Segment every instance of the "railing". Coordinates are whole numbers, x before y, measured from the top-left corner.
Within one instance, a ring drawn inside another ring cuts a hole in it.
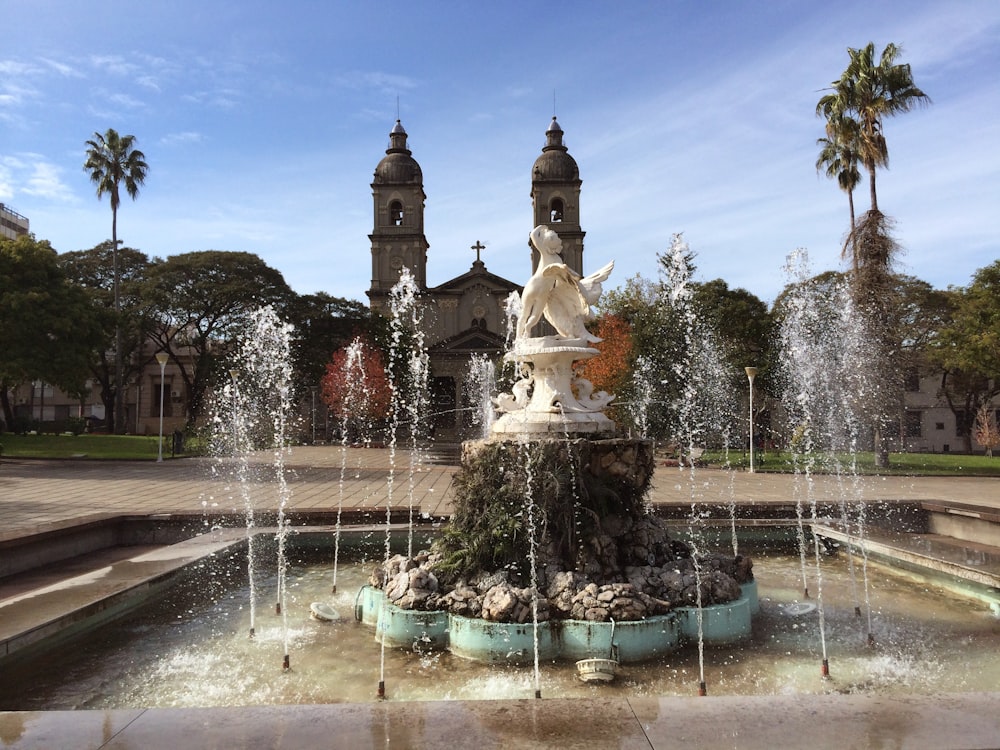
[[[6,213],[18,219],[28,222],[28,218],[20,214],[8,206],[3,203],[0,203],[0,212]]]

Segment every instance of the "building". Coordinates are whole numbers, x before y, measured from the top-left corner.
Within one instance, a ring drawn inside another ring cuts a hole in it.
[[[975,424],[976,414],[963,410],[953,411],[940,391],[941,374],[921,375],[914,371],[908,376],[904,398],[904,412],[900,424],[899,435],[891,437],[894,450],[931,453],[965,452],[969,444],[976,453],[984,448],[969,434]],[[995,397],[991,403],[995,421],[1000,424],[1000,397]]]
[[[147,341],[136,357],[143,363],[136,375],[125,383],[124,409],[126,433],[157,436],[160,424],[160,409],[162,405],[164,435],[169,435],[175,430],[183,430],[186,423],[186,387],[176,362],[168,361],[162,371],[156,359],[153,341]],[[85,384],[86,392],[83,398],[75,398],[50,384],[40,381],[22,384],[9,393],[16,425],[2,426],[3,417],[0,413],[0,426],[13,430],[27,429],[50,433],[72,430],[82,419],[89,430],[107,430],[105,408],[101,399],[100,386],[92,379]],[[191,353],[183,348],[176,354],[190,366]]]
[[[29,221],[27,217],[23,216],[4,204],[0,202],[0,237],[8,239],[16,239],[18,236],[30,234]]]
[[[434,287],[427,284],[428,242],[424,224],[425,195],[421,168],[407,145],[407,133],[398,119],[389,136],[389,147],[375,169],[371,186],[373,198],[373,230],[371,235],[372,279],[368,295],[372,309],[387,312],[390,292],[405,268],[409,270],[419,290],[425,324],[425,337],[429,358],[432,410],[436,416],[434,426],[440,439],[461,438],[469,420],[464,385],[472,354],[500,355],[506,342],[506,302],[512,291],[521,291],[520,285],[489,272],[481,256],[482,245],[477,241],[471,247],[477,255],[466,272]],[[546,132],[546,142],[531,171],[532,224],[525,223],[525,237],[534,226],[547,223],[563,240],[563,257],[568,266],[582,274],[584,233],[580,224],[580,179],[578,166],[563,142],[563,131],[554,116]],[[532,251],[532,268],[537,262],[536,252]]]

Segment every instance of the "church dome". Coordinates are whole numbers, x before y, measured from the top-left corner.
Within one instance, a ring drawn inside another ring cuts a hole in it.
[[[379,183],[398,184],[422,183],[422,171],[415,159],[408,152],[404,154],[388,154],[380,161],[375,170],[375,181]]]
[[[532,182],[544,181],[565,182],[579,181],[579,169],[575,160],[568,152],[567,148],[562,141],[563,132],[554,115],[546,133],[547,141],[542,154],[536,159],[532,171]]]
[[[374,174],[374,183],[389,184],[422,184],[422,171],[406,144],[407,134],[398,119],[390,134],[390,147],[386,150],[386,154],[376,167]]]

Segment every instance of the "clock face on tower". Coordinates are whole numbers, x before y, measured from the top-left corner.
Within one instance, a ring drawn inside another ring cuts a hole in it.
[[[403,265],[403,259],[399,256],[392,256],[390,260],[390,267],[395,270],[401,269]]]

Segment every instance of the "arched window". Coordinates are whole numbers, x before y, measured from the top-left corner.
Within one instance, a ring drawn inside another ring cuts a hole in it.
[[[390,221],[393,226],[403,226],[404,214],[403,204],[398,200],[393,200],[389,206],[389,215]]]
[[[564,214],[564,204],[561,198],[554,198],[550,205],[550,220],[553,222],[562,222]]]

